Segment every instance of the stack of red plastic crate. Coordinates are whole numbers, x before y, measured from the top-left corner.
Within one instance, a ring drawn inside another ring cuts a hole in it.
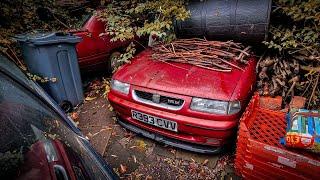
[[[259,95],[254,95],[240,121],[237,144],[235,167],[238,174],[239,175],[247,179],[320,179],[320,156],[303,150],[288,149],[279,143],[280,138],[284,136],[286,129],[285,113],[277,111],[261,108],[259,105]]]

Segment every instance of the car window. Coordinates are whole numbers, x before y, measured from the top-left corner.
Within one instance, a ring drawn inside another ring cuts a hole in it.
[[[86,24],[93,14],[93,12],[86,12],[86,14],[82,15],[82,16],[77,23],[75,27],[76,29],[80,29]]]
[[[66,125],[61,117],[53,111],[36,96],[30,92],[18,83],[0,72],[0,132],[1,136],[0,141],[0,179],[52,179],[54,176],[57,179],[106,179],[106,174],[92,152],[88,150],[84,140],[70,129]]]

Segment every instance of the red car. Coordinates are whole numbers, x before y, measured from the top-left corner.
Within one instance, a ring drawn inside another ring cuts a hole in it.
[[[163,143],[184,149],[202,153],[217,153],[230,141],[235,134],[241,113],[246,106],[251,94],[256,78],[255,70],[256,64],[255,58],[251,57],[248,64],[244,67],[244,71],[235,69],[228,73],[209,70],[186,64],[173,63],[175,66],[159,61],[152,60],[150,56],[152,52],[151,50],[145,50],[134,58],[131,64],[126,64],[114,74],[112,81],[112,86],[111,91],[108,96],[109,101],[118,114],[118,122],[128,129],[142,135]],[[180,65],[182,68],[175,67]]]
[[[77,31],[71,31],[74,35],[81,36],[82,40],[76,47],[79,64],[81,71],[84,72],[102,70],[107,70],[110,74],[114,67],[117,62],[112,62],[115,57],[119,56],[121,51],[126,47],[127,47],[130,42],[128,41],[122,41],[110,42],[111,37],[105,34],[105,23],[101,21],[95,16],[93,15],[85,22],[81,30]]]

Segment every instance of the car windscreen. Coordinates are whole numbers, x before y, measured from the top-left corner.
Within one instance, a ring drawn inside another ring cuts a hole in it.
[[[1,136],[0,141],[0,179],[104,179],[113,178],[103,170],[102,166],[98,161],[94,154],[89,150],[85,140],[70,129],[59,115],[44,103],[36,96],[10,77],[0,72],[0,132]]]

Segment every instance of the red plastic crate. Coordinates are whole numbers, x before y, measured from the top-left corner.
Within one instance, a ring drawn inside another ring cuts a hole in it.
[[[249,160],[252,162],[250,163],[245,160],[246,165],[247,163],[246,169],[243,169],[244,174],[245,174],[244,178],[249,179],[268,179],[266,180],[273,179],[289,179],[294,180],[299,179],[303,180],[308,179],[301,175],[300,176],[294,173],[290,173],[290,172],[279,169],[277,165],[270,162],[263,162],[256,160]]]
[[[298,174],[294,172],[288,171],[284,169],[282,164],[276,163],[273,161],[269,161],[261,159],[255,158],[256,157],[246,155],[245,160],[246,163],[250,162],[251,164],[252,169],[251,170],[255,173],[259,172],[268,177],[273,179],[309,179],[304,175]]]
[[[237,143],[235,166],[236,172],[241,176],[250,179],[266,179],[270,178],[291,179],[299,179],[303,178],[310,179],[320,179],[320,156],[303,150],[288,149],[279,143],[280,138],[284,136],[286,127],[285,113],[262,108],[259,105],[259,96],[255,94],[249,104],[240,121]]]

